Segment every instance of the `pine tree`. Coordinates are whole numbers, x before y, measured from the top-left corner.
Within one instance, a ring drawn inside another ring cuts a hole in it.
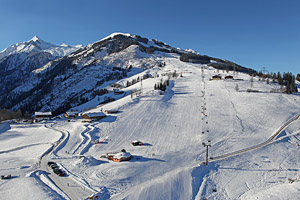
[[[297,74],[296,79],[298,81],[300,81],[300,74]]]
[[[277,73],[277,78],[279,85],[283,85],[283,80],[280,72]]]
[[[126,86],[127,87],[131,86],[130,85],[130,83],[127,79]]]
[[[26,119],[30,119],[31,117],[30,113],[29,113],[27,110],[24,114],[23,118]]]
[[[15,119],[21,119],[22,117],[22,113],[20,109],[18,109],[16,113],[15,111]]]

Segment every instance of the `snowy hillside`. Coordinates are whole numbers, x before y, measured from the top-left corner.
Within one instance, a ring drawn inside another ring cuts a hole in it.
[[[0,71],[2,70],[3,78],[0,83],[4,86],[0,90],[1,97],[0,102],[2,108],[9,108],[15,110],[21,109],[32,113],[37,110],[50,110],[56,114],[60,114],[70,108],[83,103],[90,99],[95,97],[94,92],[124,77],[128,77],[152,67],[160,66],[162,61],[159,54],[155,55],[152,53],[156,50],[163,51],[171,51],[173,48],[161,42],[151,40],[134,35],[115,33],[95,43],[83,47],[67,56],[54,59],[54,55],[64,55],[79,48],[72,49],[67,46],[55,46],[43,41],[35,36],[30,41],[19,44],[13,45],[2,52],[2,56],[6,56],[0,61]]]
[[[137,45],[131,45],[123,50],[106,55],[107,49],[103,46],[89,58],[95,64],[85,67],[82,61],[91,49],[86,46],[84,51],[71,54],[75,59],[71,60],[82,73],[73,73],[72,78],[62,77],[63,83],[54,88],[56,95],[60,89],[68,96],[79,87],[78,91],[88,90],[89,84],[94,85],[95,76],[106,72],[104,66],[126,68],[132,65],[131,71],[127,71],[127,76],[104,84],[101,88],[111,89],[110,83],[117,83],[123,85],[123,94],[108,93],[102,96],[96,96],[85,103],[73,108],[83,112],[81,114],[117,109],[117,113],[108,114],[106,118],[90,123],[82,122],[82,118],[49,120],[34,124],[22,123],[10,124],[6,122],[0,124],[0,149],[1,175],[12,174],[12,179],[0,181],[0,195],[6,199],[84,199],[91,197],[101,199],[227,199],[297,199],[300,194],[299,164],[300,142],[300,119],[285,124],[299,113],[300,99],[299,94],[291,95],[280,93],[270,93],[271,89],[280,87],[276,84],[269,84],[254,78],[252,86],[249,74],[219,71],[205,64],[193,64],[180,61],[178,53],[167,53],[159,51],[149,54],[140,50]],[[108,152],[120,152],[121,148],[134,155],[131,161],[114,162],[103,157]],[[58,176],[46,165],[50,160],[56,162],[66,174],[63,178]],[[164,93],[154,89],[154,85],[169,79],[169,85]],[[209,166],[204,166],[206,148],[201,143],[211,141],[209,149]],[[275,134],[285,123],[284,130],[278,132],[275,138],[255,148],[249,148],[266,141]],[[125,87],[126,83],[146,75],[149,77]],[[100,105],[102,99],[114,96],[115,101]],[[222,156],[242,149],[248,149],[243,153],[238,153],[222,158]],[[144,142],[143,146],[130,145],[135,139]],[[222,76],[222,80],[210,80],[217,72]],[[139,89],[140,95],[129,94]],[[232,75],[234,80],[223,78],[228,75]],[[246,92],[249,88],[259,92]],[[84,73],[87,79],[80,79]]]
[[[0,52],[0,86],[1,84],[0,93],[0,108],[11,108],[15,101],[20,101],[17,99],[22,99],[24,93],[20,92],[15,93],[13,90],[18,87],[22,87],[23,83],[29,83],[31,86],[31,88],[27,88],[27,92],[31,90],[34,86],[39,77],[33,75],[33,71],[41,67],[49,62],[53,61],[69,54],[74,51],[78,50],[82,46],[74,46],[76,47],[65,45],[54,45],[44,41],[35,36],[30,40],[26,42],[14,44]]]

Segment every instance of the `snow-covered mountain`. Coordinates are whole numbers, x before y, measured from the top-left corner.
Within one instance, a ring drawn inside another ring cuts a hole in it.
[[[50,43],[46,42],[42,40],[35,35],[31,40],[25,42],[12,45],[0,52],[0,102],[6,102],[11,99],[7,98],[9,93],[17,87],[21,86],[28,81],[32,75],[32,71],[37,69],[49,62],[67,55],[77,50],[82,47],[80,45],[76,46],[60,45],[54,45]],[[12,98],[18,98],[18,95],[23,95],[20,93]],[[2,108],[6,108],[3,104]]]
[[[47,52],[51,54],[53,56],[62,57],[69,54],[74,51],[79,49],[82,45],[72,46],[64,44],[60,45],[55,45],[44,41],[37,36],[34,36],[33,38],[28,41],[27,41],[20,43],[14,44],[12,45],[0,52],[0,60],[10,55],[14,54],[27,53],[27,54],[41,52]]]
[[[40,67],[51,60],[53,60],[67,55],[81,48],[81,45],[74,46],[64,45],[66,44],[58,45],[54,45],[50,43],[46,42],[42,40],[35,35],[31,40],[25,42],[12,45],[0,52],[0,71],[5,74],[10,72],[14,72],[16,70],[22,70],[23,73],[30,72],[35,69]]]
[[[32,112],[39,110],[52,110],[56,115],[96,97],[97,91],[125,77],[129,77],[151,68],[159,67],[163,67],[164,58],[176,55],[182,61],[189,62],[204,63],[209,64],[213,60],[214,67],[233,68],[233,63],[219,59],[201,55],[195,51],[178,49],[154,39],[150,40],[137,35],[133,35],[120,33],[114,33],[94,43],[78,49],[78,47],[58,46],[45,42],[36,37],[27,42],[11,46],[2,52],[2,56],[7,55],[0,60],[0,71],[4,74],[0,83],[4,86],[0,91],[0,104],[3,108],[20,109]],[[250,69],[240,67],[241,71],[246,71]]]

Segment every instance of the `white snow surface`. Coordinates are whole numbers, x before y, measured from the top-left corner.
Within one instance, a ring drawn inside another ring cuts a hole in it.
[[[149,73],[154,76],[142,81],[143,93],[139,96],[125,95],[113,102],[97,107],[97,101],[93,100],[76,109],[83,111],[89,108],[89,113],[107,110],[120,110],[115,114],[110,114],[100,121],[84,124],[80,118],[74,120],[60,119],[33,124],[19,122],[14,124],[4,122],[0,124],[0,151],[1,175],[12,174],[12,179],[0,181],[0,194],[2,199],[71,199],[75,196],[81,199],[97,195],[101,199],[220,199],[298,199],[300,192],[300,170],[299,166],[300,140],[300,120],[293,121],[273,142],[263,147],[223,159],[211,161],[208,166],[201,164],[205,159],[205,149],[201,143],[211,140],[211,147],[209,147],[209,157],[215,157],[246,148],[265,141],[270,137],[285,123],[300,112],[300,94],[289,95],[280,93],[270,93],[271,89],[279,86],[254,79],[253,88],[260,93],[246,93],[247,89],[251,88],[250,77],[245,74],[228,72],[240,81],[231,80],[209,81],[212,76],[219,72],[205,65],[180,62],[177,55],[170,54],[164,59],[166,66],[162,68],[153,67],[134,75],[136,77]],[[134,155],[131,161],[117,163],[100,157],[110,152],[119,152],[122,148]],[[68,174],[64,177],[58,177],[47,167],[43,167],[43,163],[49,160],[55,161]],[[154,90],[154,85],[176,72],[183,75],[171,80],[165,92]],[[123,89],[125,93],[131,90],[141,88],[139,83]],[[144,142],[144,146],[132,146],[130,142],[138,139]],[[49,148],[57,144],[56,148],[48,154]],[[43,155],[43,160],[41,168],[38,161]],[[223,77],[228,74],[220,72]],[[95,144],[96,139],[102,142]],[[237,84],[240,91],[235,90]]]

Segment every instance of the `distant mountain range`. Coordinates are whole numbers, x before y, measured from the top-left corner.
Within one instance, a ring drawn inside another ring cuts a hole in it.
[[[23,112],[46,111],[51,111],[55,114],[59,114],[73,107],[83,103],[95,97],[95,92],[106,86],[123,78],[128,77],[152,67],[161,66],[164,57],[173,54],[180,55],[180,59],[184,62],[191,62],[207,64],[219,69],[224,69],[240,71],[248,73],[256,73],[251,69],[243,67],[229,61],[202,55],[192,50],[184,50],[172,47],[160,41],[147,39],[140,36],[120,33],[115,33],[101,40],[83,47],[83,46],[56,45],[46,42],[35,36],[29,41],[12,45],[0,53],[0,109],[5,108],[15,110],[21,109]]]

